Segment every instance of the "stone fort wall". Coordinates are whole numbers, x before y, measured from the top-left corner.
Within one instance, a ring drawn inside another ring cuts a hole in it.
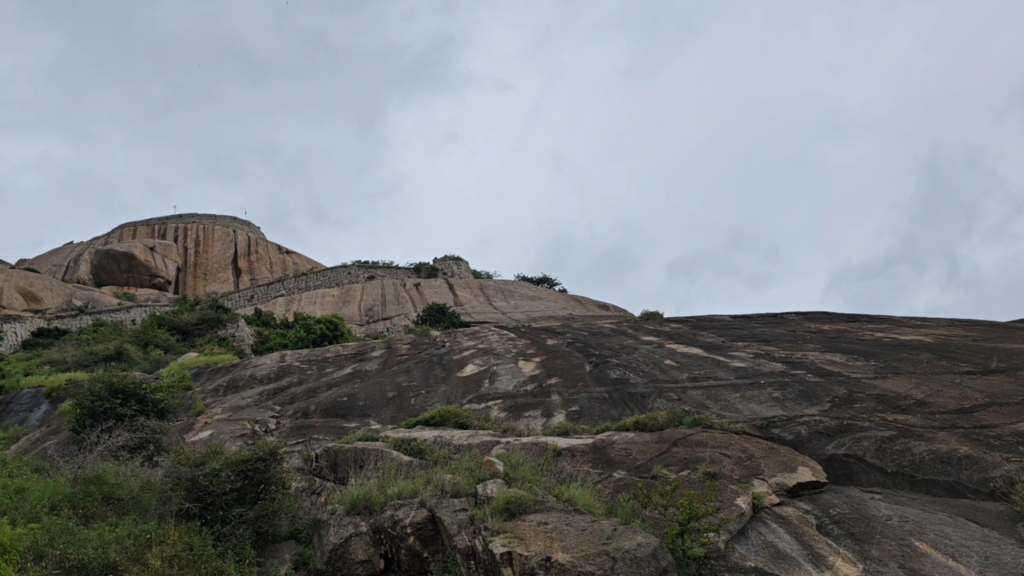
[[[25,316],[21,315],[0,315],[0,334],[3,338],[0,342],[0,353],[12,353],[36,329],[42,327],[59,327],[70,331],[86,327],[96,320],[103,320],[120,327],[130,328],[147,316],[154,313],[169,310],[172,306],[165,304],[133,304],[79,313],[75,312],[62,314]]]

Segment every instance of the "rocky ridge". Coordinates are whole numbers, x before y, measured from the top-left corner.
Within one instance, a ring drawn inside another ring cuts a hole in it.
[[[436,406],[453,404],[540,429],[564,420],[591,425],[612,421],[668,403],[733,422],[740,435],[700,431],[590,437],[569,448],[582,451],[600,474],[649,476],[654,464],[676,477],[691,476],[700,463],[687,449],[734,462],[715,464],[720,470],[773,461],[774,450],[790,468],[773,474],[830,484],[820,493],[798,494],[772,486],[773,473],[761,470],[723,474],[726,497],[719,502],[735,532],[729,539],[737,574],[1012,574],[1024,564],[1024,553],[1016,515],[1006,501],[1009,488],[1019,477],[1024,436],[1024,326],[1009,323],[809,313],[803,314],[684,318],[653,322],[629,320],[516,327],[484,327],[386,341],[282,353],[196,370],[197,393],[208,409],[187,434],[189,438],[239,443],[257,434],[298,442],[338,439],[354,428],[387,427]],[[779,503],[748,516],[738,505],[762,481]],[[437,432],[413,431],[424,439]]]

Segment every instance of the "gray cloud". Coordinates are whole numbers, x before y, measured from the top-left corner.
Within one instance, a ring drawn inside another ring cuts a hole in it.
[[[123,221],[183,210],[249,215],[271,238],[329,264],[356,258],[421,259],[448,252],[461,253],[479,268],[556,274],[574,291],[638,310],[647,306],[675,314],[815,309],[981,316],[1001,319],[1023,315],[1012,287],[1018,279],[1017,205],[1024,182],[1023,36],[1017,30],[1024,6],[1012,0],[970,4],[907,0],[893,3],[803,2],[593,2],[583,12],[573,3],[331,2],[327,0],[106,2],[74,4],[10,0],[0,4],[0,258],[10,260],[102,232]]]

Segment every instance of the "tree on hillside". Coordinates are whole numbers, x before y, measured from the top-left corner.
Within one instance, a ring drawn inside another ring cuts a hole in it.
[[[545,273],[536,276],[532,276],[521,273],[517,273],[513,278],[517,281],[522,281],[544,288],[550,289],[562,293],[568,293],[568,291],[558,279]]]

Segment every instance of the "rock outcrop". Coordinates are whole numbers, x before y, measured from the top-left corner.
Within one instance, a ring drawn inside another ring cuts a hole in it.
[[[14,267],[12,264],[1,259],[0,260],[0,270],[10,269]]]
[[[159,240],[144,239],[98,247],[92,254],[90,269],[93,281],[97,287],[116,286],[140,288],[168,292],[173,288],[181,262],[178,256],[177,246],[170,242]]]
[[[93,257],[101,248],[140,241],[159,241],[175,244],[178,267],[176,276],[168,291],[174,294],[194,296],[209,296],[271,281],[281,276],[298,274],[324,266],[298,253],[267,240],[259,228],[247,221],[233,217],[197,214],[182,214],[123,224],[108,233],[84,242],[71,242],[32,259],[18,261],[17,268],[33,268],[46,275],[64,282],[89,286],[101,285],[94,274]],[[102,281],[117,285],[153,288],[153,285],[139,286],[148,275],[117,272],[122,278],[101,275]],[[169,273],[169,263],[174,261],[173,255],[158,252],[166,261],[162,263],[163,271],[153,277]],[[99,271],[105,271],[108,267],[102,257]],[[140,269],[152,271],[156,261]],[[132,270],[139,271],[139,267],[133,264]],[[135,262],[146,260],[138,257]]]
[[[633,316],[630,312],[620,307],[580,296],[563,294],[524,282],[501,280],[441,279],[391,280],[384,279],[279,297],[260,307],[281,316],[291,316],[296,312],[315,315],[338,314],[359,331],[371,333],[384,332],[401,333],[401,327],[412,323],[419,311],[432,302],[448,303],[457,309],[465,320],[472,323],[528,324],[543,324],[563,322],[568,319],[585,320],[608,320]]]
[[[813,471],[751,471],[747,497],[766,486],[779,502],[749,517],[734,513],[730,524],[737,574],[1012,574],[1024,565],[1024,549],[1013,509],[1005,503],[1021,469],[1020,450],[1024,443],[1024,325],[1015,323],[808,313],[686,318],[652,322],[631,320],[516,327],[485,327],[271,355],[194,371],[197,393],[209,410],[186,436],[235,442],[261,434],[288,440],[338,438],[354,427],[392,425],[426,410],[450,403],[540,428],[565,420],[591,425],[609,422],[668,403],[730,420],[740,433],[761,438],[761,449],[715,446],[719,433],[686,431],[669,444],[677,449],[701,445],[712,459],[735,453],[737,464],[769,466],[772,450],[788,448],[809,458],[826,473],[830,485],[818,494],[773,490],[771,478],[783,478],[793,487],[821,481]],[[598,437],[573,449],[600,471],[625,454],[673,473],[691,472],[698,463],[683,452],[647,453],[642,441],[630,446],[626,437],[603,449]],[[742,493],[735,493],[729,510],[744,509]]]
[[[74,311],[81,305],[97,308],[115,306],[120,302],[116,298],[91,288],[63,283],[48,276],[22,270],[10,269],[0,269],[0,312],[59,312]]]

